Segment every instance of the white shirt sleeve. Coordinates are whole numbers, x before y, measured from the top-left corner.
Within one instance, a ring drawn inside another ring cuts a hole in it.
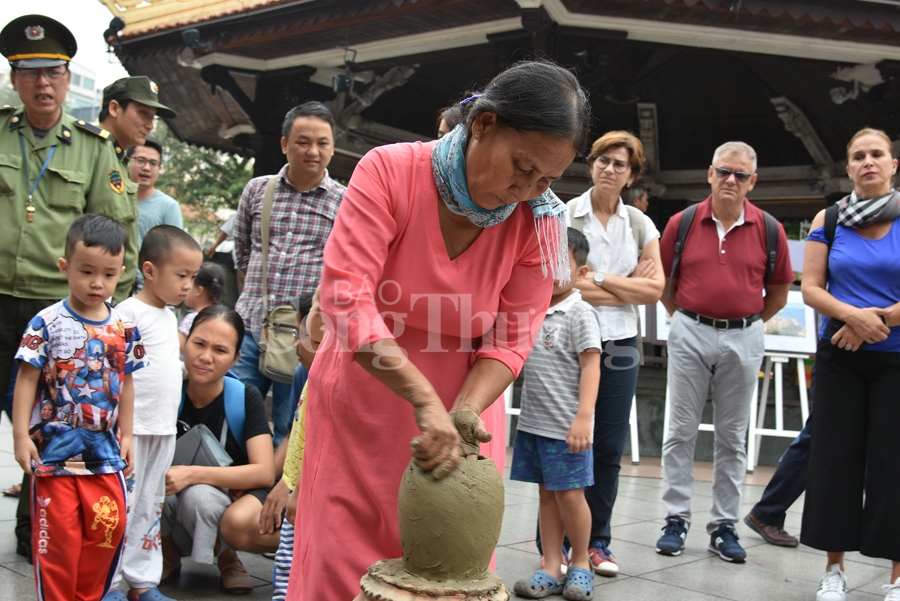
[[[234,226],[235,221],[237,213],[233,213],[220,227],[220,230],[226,234],[229,238],[233,238]]]

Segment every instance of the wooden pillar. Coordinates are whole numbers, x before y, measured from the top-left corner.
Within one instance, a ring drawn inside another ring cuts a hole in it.
[[[639,136],[643,145],[645,156],[647,160],[643,180],[650,182],[657,182],[660,169],[659,159],[660,159],[657,107],[655,103],[637,103],[639,122]]]

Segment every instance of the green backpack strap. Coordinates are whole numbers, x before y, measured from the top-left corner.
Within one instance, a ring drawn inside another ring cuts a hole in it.
[[[642,254],[643,244],[646,234],[646,223],[644,213],[637,208],[631,205],[625,205],[627,211],[629,215],[631,226],[637,249],[638,263]],[[641,319],[639,306],[632,304],[637,321],[637,340],[640,365],[644,365],[643,339],[641,333]]]
[[[640,262],[640,258],[643,248],[643,242],[646,235],[646,224],[643,212],[631,205],[625,205],[627,211],[629,216],[634,238],[638,249],[638,259]]]

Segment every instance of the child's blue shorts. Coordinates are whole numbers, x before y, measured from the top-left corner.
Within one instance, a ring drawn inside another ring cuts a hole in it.
[[[570,453],[566,440],[558,440],[518,430],[516,433],[510,478],[513,480],[543,484],[547,490],[570,490],[594,485],[593,464],[593,448],[581,453]]]

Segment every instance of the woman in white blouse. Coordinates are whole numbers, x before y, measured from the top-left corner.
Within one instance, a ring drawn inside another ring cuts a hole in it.
[[[620,463],[629,427],[631,404],[636,388],[639,366],[637,305],[655,304],[663,293],[664,281],[659,246],[659,233],[651,219],[635,208],[624,204],[621,197],[623,191],[639,179],[645,160],[641,141],[627,131],[611,131],[595,141],[587,160],[594,186],[569,203],[568,224],[582,230],[590,244],[588,276],[576,284],[584,300],[595,307],[600,322],[603,345],[601,380],[596,406],[593,442],[595,484],[584,490],[592,513],[592,526],[590,556],[594,572],[606,576],[616,576],[619,567],[610,551],[610,519],[617,492]],[[639,250],[637,240],[640,236],[642,244]]]

